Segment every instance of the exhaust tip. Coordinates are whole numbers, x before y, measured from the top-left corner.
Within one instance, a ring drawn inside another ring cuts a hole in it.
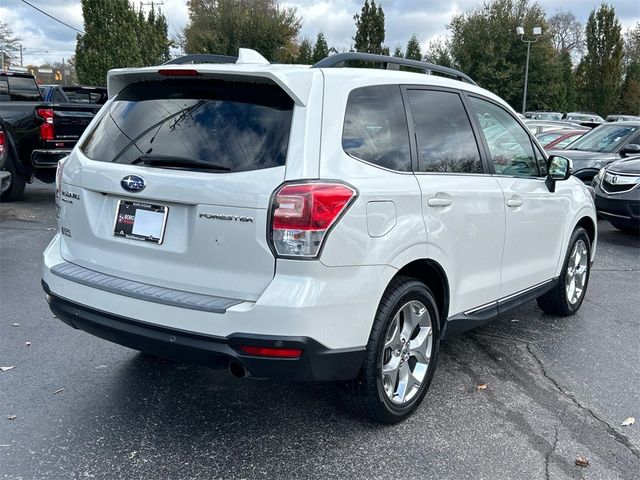
[[[246,378],[251,376],[251,373],[241,364],[237,362],[233,361],[228,364],[228,370],[231,375],[237,378]]]

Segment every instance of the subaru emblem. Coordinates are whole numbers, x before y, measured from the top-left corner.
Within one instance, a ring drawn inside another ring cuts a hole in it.
[[[144,178],[140,176],[136,175],[128,175],[121,180],[121,184],[122,188],[128,191],[133,192],[139,192],[143,190],[146,186],[146,182]]]

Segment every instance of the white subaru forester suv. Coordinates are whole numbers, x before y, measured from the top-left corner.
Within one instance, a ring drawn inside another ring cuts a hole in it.
[[[595,208],[590,190],[571,175],[571,160],[547,156],[507,103],[455,70],[403,59],[354,53],[333,55],[313,66],[271,65],[254,51],[241,50],[238,60],[188,56],[178,63],[148,68],[113,70],[108,75],[109,99],[70,154],[58,167],[56,191],[60,229],[44,253],[43,286],[51,309],[59,319],[77,329],[149,354],[230,370],[233,375],[336,382],[347,406],[356,413],[386,424],[402,420],[418,407],[434,374],[440,342],[448,336],[471,329],[524,302],[535,299],[544,312],[555,315],[573,315],[584,300],[597,239]],[[383,64],[387,69],[343,68],[352,61]]]

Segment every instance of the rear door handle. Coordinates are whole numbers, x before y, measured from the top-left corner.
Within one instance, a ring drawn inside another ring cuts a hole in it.
[[[445,198],[433,197],[428,199],[427,204],[432,207],[445,207],[451,205],[452,202],[451,199]]]
[[[523,205],[523,199],[519,197],[515,196],[506,201],[506,205],[509,207],[515,208],[519,207]]]

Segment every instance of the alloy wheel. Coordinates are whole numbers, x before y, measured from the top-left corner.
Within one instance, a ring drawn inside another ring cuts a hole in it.
[[[384,391],[390,401],[397,405],[403,405],[411,401],[418,393],[426,377],[433,347],[433,329],[431,317],[427,308],[421,301],[413,300],[405,304],[396,314],[387,327],[381,361],[381,380]]]
[[[571,305],[575,305],[581,298],[584,292],[588,273],[588,253],[586,243],[580,238],[574,245],[568,262],[566,274],[565,285],[567,300]]]

